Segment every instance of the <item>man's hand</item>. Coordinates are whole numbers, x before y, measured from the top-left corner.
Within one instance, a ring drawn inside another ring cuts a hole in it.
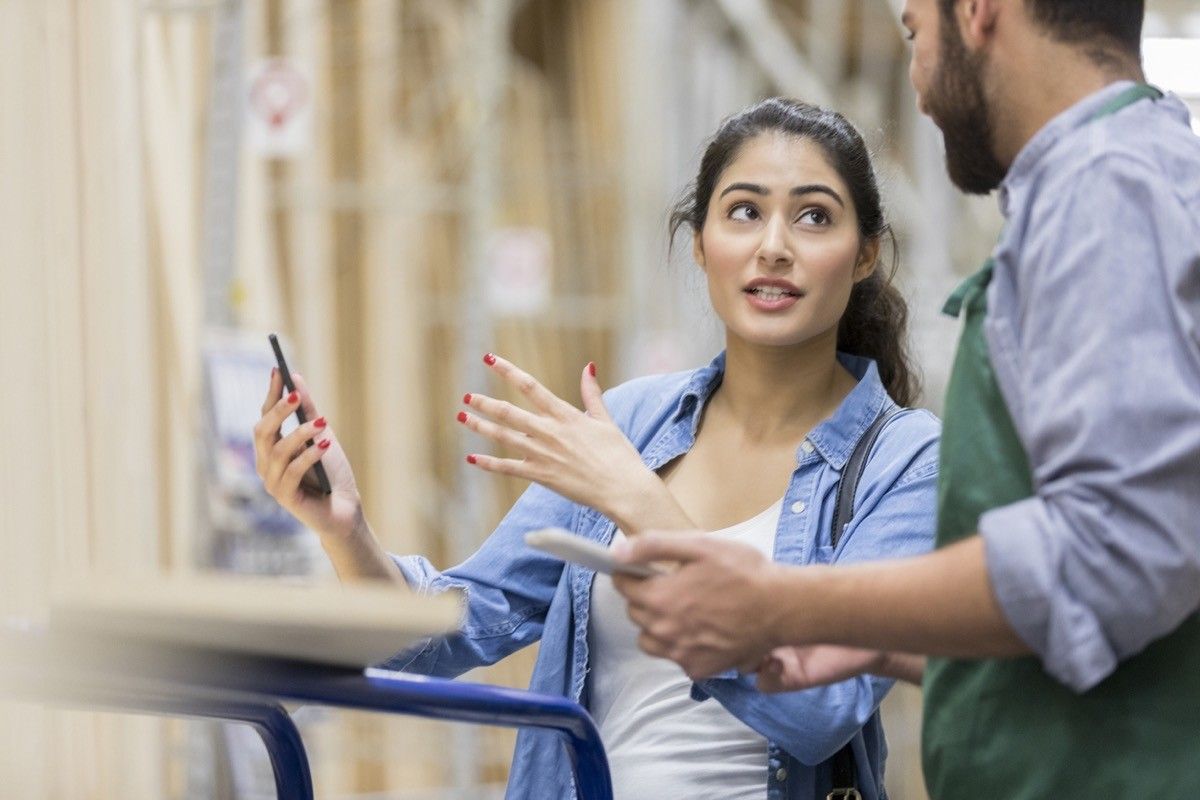
[[[751,672],[778,643],[775,623],[782,610],[773,600],[774,584],[782,569],[750,546],[697,534],[645,534],[623,542],[612,550],[619,561],[630,563],[673,563],[678,566],[668,574],[647,578],[613,575],[613,584],[628,602],[628,615],[640,627],[639,646],[648,654],[675,660],[693,680],[705,679],[733,667]]]
[[[756,684],[759,691],[770,693],[797,691],[835,683],[864,674],[881,674],[888,656],[885,651],[830,645],[811,645],[807,646],[787,646],[776,648],[758,667]]]

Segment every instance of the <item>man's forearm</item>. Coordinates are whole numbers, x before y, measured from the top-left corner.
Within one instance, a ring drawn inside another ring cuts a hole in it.
[[[932,553],[914,558],[835,567],[800,567],[781,569],[774,580],[777,610],[775,628],[778,645],[824,643],[940,656],[971,658],[1008,657],[1029,654],[1029,647],[1013,632],[993,594],[986,567],[984,543],[976,536]]]
[[[874,674],[920,686],[927,660],[925,656],[907,653],[887,652],[883,658],[883,662],[879,669],[873,670]]]

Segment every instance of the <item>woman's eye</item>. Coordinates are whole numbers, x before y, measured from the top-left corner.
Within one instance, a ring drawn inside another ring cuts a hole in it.
[[[817,208],[813,208],[805,211],[799,216],[799,221],[819,225],[827,225],[830,221],[830,217],[824,210]]]
[[[729,218],[736,221],[752,221],[758,219],[758,212],[753,206],[746,204],[738,204],[729,210]]]

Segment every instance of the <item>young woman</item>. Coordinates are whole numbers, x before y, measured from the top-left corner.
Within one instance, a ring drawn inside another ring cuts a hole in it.
[[[854,518],[834,548],[830,532],[841,472],[859,439],[882,413],[912,402],[915,381],[904,352],[906,305],[876,264],[887,229],[869,156],[858,132],[839,114],[790,100],[771,98],[724,121],[707,148],[694,187],[674,211],[671,231],[691,227],[695,260],[706,276],[712,306],[726,330],[726,350],[700,370],[637,379],[602,394],[591,363],[582,372],[583,411],[558,398],[513,364],[489,353],[483,360],[527,398],[528,410],[478,394],[466,395],[459,421],[521,456],[513,459],[471,453],[466,459],[484,470],[528,477],[533,483],[474,557],[441,573],[422,557],[384,554],[364,519],[351,468],[304,389],[286,398],[275,374],[256,434],[258,467],[271,494],[320,536],[340,576],[400,579],[422,592],[465,588],[467,604],[460,631],[389,660],[388,667],[443,676],[455,676],[540,640],[531,689],[577,698],[592,712],[606,743],[617,799],[824,797],[831,784],[831,757],[850,741],[860,789],[866,799],[881,798],[885,747],[877,709],[892,681],[866,675],[806,691],[766,696],[756,690],[754,676],[727,673],[693,683],[674,663],[645,656],[610,579],[525,547],[525,532],[553,525],[606,545],[649,529],[703,529],[752,544],[779,561],[841,563],[915,554],[931,548],[939,422],[925,411],[907,410],[890,419],[873,448],[857,489]],[[509,786],[509,797],[568,798],[574,793],[563,750],[553,734],[525,730],[519,735]],[[322,459],[335,490],[328,498],[304,491],[300,477]],[[280,440],[279,425],[302,401],[314,420]]]

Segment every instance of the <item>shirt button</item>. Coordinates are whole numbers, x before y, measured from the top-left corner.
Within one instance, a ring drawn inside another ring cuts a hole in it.
[[[803,512],[806,507],[804,503],[799,501],[797,501],[792,504],[790,508],[791,512],[795,514],[799,514]]]
[[[805,439],[801,445],[801,449],[804,453],[809,454],[813,452],[814,448],[813,444],[809,440]]]
[[[777,781],[781,782],[785,781],[788,775],[786,768],[780,768],[775,772],[775,777]]]

